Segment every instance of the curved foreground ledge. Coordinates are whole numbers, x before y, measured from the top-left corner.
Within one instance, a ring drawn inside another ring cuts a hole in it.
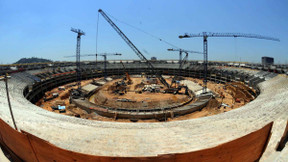
[[[207,149],[191,152],[180,153],[160,154],[156,156],[142,157],[120,157],[98,156],[79,153],[62,149],[53,145],[48,142],[33,135],[27,132],[23,131],[20,133],[14,130],[1,120],[0,121],[0,125],[2,129],[0,134],[2,146],[6,148],[15,152],[17,156],[26,161],[134,161],[138,160],[145,161],[215,161],[219,160],[224,161],[254,161],[259,160],[266,146],[270,136],[270,132],[272,127],[272,123],[271,123],[260,129],[247,135],[229,142],[222,144],[218,146]]]
[[[266,126],[273,122],[272,133],[268,146],[262,157],[267,158],[273,153],[273,149],[282,136],[282,130],[275,129],[279,121],[287,121],[288,117],[288,97],[288,78],[277,76],[258,85],[261,92],[257,98],[239,109],[216,115],[202,118],[178,121],[155,123],[127,123],[107,122],[93,121],[75,118],[50,112],[39,108],[28,101],[22,95],[25,85],[21,82],[12,78],[9,82],[9,88],[11,92],[11,101],[17,126],[22,130],[36,137],[44,140],[60,148],[80,153],[98,156],[113,157],[148,157],[157,157],[161,155],[181,154],[216,148],[225,144],[246,136],[253,132],[264,129],[268,129]],[[0,82],[0,108],[0,118],[12,127],[12,124],[4,90],[4,83]],[[219,154],[224,153],[228,149],[219,149]],[[266,144],[263,144],[260,149],[264,149]],[[264,139],[269,139],[267,133]],[[222,154],[226,157],[225,155],[230,156],[230,154]],[[194,154],[200,156],[203,154]],[[174,158],[170,156],[170,160]]]

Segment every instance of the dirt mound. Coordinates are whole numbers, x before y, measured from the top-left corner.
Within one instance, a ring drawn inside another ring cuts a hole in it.
[[[253,100],[254,98],[253,94],[252,93],[251,95],[252,91],[250,88],[243,84],[235,82],[231,82],[233,83],[228,83],[225,85],[227,90],[228,90],[233,97],[233,98],[240,99],[244,100],[245,102],[249,102]]]
[[[212,98],[208,103],[206,107],[210,109],[211,108],[217,108],[221,105],[220,104],[215,98]]]
[[[108,100],[106,96],[105,98],[105,94],[102,94],[104,93],[100,91],[96,93],[98,94],[94,96],[94,102],[96,103],[100,103],[98,104],[104,105],[107,101]]]

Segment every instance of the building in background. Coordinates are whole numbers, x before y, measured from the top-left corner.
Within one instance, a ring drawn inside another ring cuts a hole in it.
[[[151,61],[157,61],[157,58],[155,57],[151,57]]]
[[[270,57],[268,57],[264,56],[263,58],[262,56],[262,65],[266,66],[271,65],[275,64],[274,63],[274,58]]]

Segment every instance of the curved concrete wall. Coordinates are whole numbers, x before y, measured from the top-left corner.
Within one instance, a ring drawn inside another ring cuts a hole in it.
[[[229,142],[221,144],[221,145],[207,149],[191,152],[180,153],[160,154],[156,156],[142,157],[123,157],[95,156],[66,150],[55,146],[46,141],[35,136],[29,133],[24,131],[18,132],[16,131],[0,119],[0,128],[1,126],[0,135],[0,144],[7,149],[16,156],[25,161],[33,162],[40,161],[86,161],[140,161],[161,161],[165,162],[180,161],[196,161],[194,162],[203,161],[255,161],[259,160],[269,140],[272,123],[271,123],[260,129],[247,135]]]

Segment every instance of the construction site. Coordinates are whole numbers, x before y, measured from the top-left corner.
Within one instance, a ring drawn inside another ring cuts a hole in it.
[[[196,53],[204,55],[204,78],[191,81],[192,78],[185,78],[176,74],[173,76],[163,76],[129,39],[100,8],[99,12],[112,27],[123,39],[148,68],[140,74],[131,76],[122,61],[119,62],[122,66],[123,75],[107,77],[107,55],[116,55],[121,56],[120,53],[107,54],[109,53],[82,55],[83,56],[100,56],[104,57],[104,77],[97,82],[94,77],[91,81],[85,81],[83,84],[81,80],[80,46],[81,36],[86,34],[79,29],[72,28],[71,31],[77,33],[76,66],[77,83],[73,84],[79,87],[73,89],[71,84],[59,87],[49,92],[46,92],[43,98],[37,102],[37,105],[47,110],[54,111],[65,114],[88,119],[103,119],[103,117],[107,117],[116,121],[118,119],[127,119],[133,122],[144,119],[164,121],[171,120],[175,117],[186,115],[204,109],[205,113],[201,112],[202,116],[207,116],[227,111],[242,106],[256,97],[256,91],[240,83],[220,84],[209,84],[213,90],[207,89],[207,79],[208,65],[207,52],[190,51],[181,49],[168,49],[168,51],[174,51],[179,52],[179,69],[182,69],[186,65],[189,53]],[[219,34],[219,36],[233,37],[235,34]],[[210,34],[203,33],[204,40],[207,44],[207,38]],[[274,40],[268,37],[254,36],[256,38]],[[179,36],[179,38],[191,37],[189,35]],[[236,36],[240,36],[246,37],[246,35],[238,35]],[[184,58],[181,54],[185,54]],[[214,34],[212,36],[218,36]]]
[[[288,80],[286,74],[256,69],[249,65],[232,65],[227,62],[208,60],[208,37],[238,37],[280,41],[279,39],[260,35],[233,33],[209,33],[189,34],[179,35],[180,39],[199,37],[203,38],[203,52],[180,49],[164,49],[169,51],[179,53],[179,60],[159,60],[147,59],[142,53],[111,19],[103,10],[99,9],[98,12],[125,42],[137,56],[139,60],[109,60],[106,58],[114,55],[120,57],[120,53],[110,53],[80,54],[81,36],[86,35],[82,30],[71,28],[73,34],[77,33],[76,55],[66,57],[74,57],[76,62],[62,62],[20,65],[16,68],[24,68],[20,71],[5,71],[0,83],[0,105],[6,109],[0,109],[0,144],[6,155],[13,161],[185,161],[269,161],[277,159],[287,159],[288,147],[288,115],[287,106]],[[202,61],[189,60],[188,55],[194,53],[200,54],[204,57]],[[83,62],[80,57],[96,56],[96,60]],[[98,56],[103,57],[102,61],[97,60]]]
[[[71,83],[55,88],[50,91],[46,92],[44,97],[37,102],[36,105],[50,111],[66,115],[87,119],[105,121],[112,121],[129,122],[141,119],[139,122],[168,121],[179,120],[209,116],[229,111],[240,107],[251,101],[256,97],[254,90],[239,82],[235,82],[223,84],[208,81],[207,87],[212,96],[203,105],[184,114],[178,115],[174,113],[173,108],[181,107],[197,103],[197,101],[202,90],[203,80],[195,78],[184,78],[169,91],[156,79],[148,79],[144,77],[130,77],[128,73],[125,74],[122,79],[116,79],[108,78],[109,82],[103,80],[104,78],[93,79],[80,82],[84,94],[83,98],[74,99],[70,97],[72,89],[77,89],[76,83]],[[137,119],[134,115],[130,120],[128,117],[118,118],[116,113],[107,116],[97,114],[97,110],[107,108],[122,109],[129,111],[138,111],[154,112],[157,110],[161,111],[166,114],[166,118],[157,118],[157,116],[141,118]],[[171,84],[172,78],[167,76],[167,82]],[[85,100],[86,104],[79,104],[84,102]],[[170,108],[169,111],[165,109]]]

